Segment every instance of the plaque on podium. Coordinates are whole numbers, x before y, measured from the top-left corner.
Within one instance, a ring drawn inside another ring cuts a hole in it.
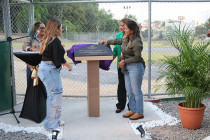
[[[99,86],[99,67],[105,70],[109,70],[110,65],[111,65],[113,58],[112,51],[110,47],[110,46],[103,44],[81,44],[79,45],[75,45],[71,48],[69,53],[68,54],[68,55],[74,62],[76,64],[79,62],[83,61],[87,61],[87,79],[88,99],[88,113],[89,117],[99,117],[100,115],[100,102],[99,97],[100,99]]]
[[[89,45],[85,47],[75,50],[74,54],[75,56],[75,60],[112,60],[113,56],[112,55],[112,51],[110,47],[110,46],[102,44],[92,45],[94,44],[90,45]]]
[[[77,45],[73,45],[69,52],[68,52],[67,56],[70,58],[71,58],[75,65],[79,63],[81,63],[81,61],[95,60],[99,60],[99,68],[103,69],[104,70],[109,70],[109,68],[112,62],[113,57],[112,55],[112,51],[110,47],[110,46],[102,44],[101,45],[97,44],[93,45],[94,44],[79,44]]]

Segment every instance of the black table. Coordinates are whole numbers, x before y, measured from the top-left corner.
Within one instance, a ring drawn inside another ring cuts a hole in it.
[[[41,80],[38,77],[38,85],[34,86],[34,80],[32,79],[31,78],[27,87],[25,97],[23,106],[21,112],[20,117],[23,118],[29,119],[38,123],[42,122],[44,120],[46,116],[46,101],[47,95],[45,87]],[[42,58],[40,54],[36,52],[14,52],[13,54],[20,59],[28,64],[32,66],[36,66],[41,62],[41,58]]]

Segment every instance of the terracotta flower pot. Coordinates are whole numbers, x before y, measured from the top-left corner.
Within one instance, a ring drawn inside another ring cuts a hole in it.
[[[184,128],[191,129],[199,129],[201,126],[203,119],[204,111],[206,107],[206,106],[202,104],[201,107],[202,108],[190,108],[182,107],[182,103],[180,103],[176,106],[178,107],[180,116],[181,122]]]

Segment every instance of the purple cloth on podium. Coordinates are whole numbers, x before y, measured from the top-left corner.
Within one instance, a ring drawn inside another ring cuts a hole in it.
[[[81,61],[75,61],[74,51],[81,48],[91,45],[94,45],[92,44],[80,44],[76,45],[73,45],[69,52],[67,54],[68,57],[71,58],[75,65],[79,63],[81,63]],[[100,68],[104,70],[109,70],[109,68],[112,62],[112,60],[99,60],[99,68]]]

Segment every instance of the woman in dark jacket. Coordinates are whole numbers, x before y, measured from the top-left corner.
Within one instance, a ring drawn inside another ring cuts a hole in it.
[[[125,83],[127,94],[128,94],[130,111],[127,113],[123,115],[123,117],[128,118],[132,119],[130,120],[135,120],[144,118],[143,94],[141,88],[144,73],[145,69],[145,62],[143,58],[142,57],[141,53],[143,49],[143,44],[140,36],[140,32],[139,27],[136,22],[131,20],[132,21],[127,21],[125,24],[125,32],[126,38],[103,41],[98,44],[105,44],[116,45],[114,44],[122,45],[122,53],[123,55],[121,60],[118,65],[123,70],[125,78]]]

